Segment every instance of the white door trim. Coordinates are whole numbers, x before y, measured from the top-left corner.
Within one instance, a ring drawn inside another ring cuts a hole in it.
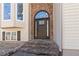
[[[47,21],[47,36],[49,36],[49,25],[48,27],[49,23],[48,25],[48,19]]]

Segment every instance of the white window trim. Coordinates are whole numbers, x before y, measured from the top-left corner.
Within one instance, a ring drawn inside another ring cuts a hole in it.
[[[17,41],[17,31],[5,31],[5,41]],[[11,38],[12,36],[12,32],[16,32],[16,40],[12,40]],[[9,32],[10,32],[10,40],[6,40],[6,35],[7,37],[6,33]]]
[[[23,20],[21,20],[17,19],[17,2],[15,6],[16,6],[16,12],[15,10],[16,14],[16,21],[20,21],[20,22],[24,21],[24,3],[23,6]]]
[[[12,4],[10,2],[11,6],[11,12],[10,19],[6,20],[5,18],[4,20],[4,3],[2,3],[2,20],[5,21],[11,21],[12,17],[12,11],[13,7],[12,9]]]

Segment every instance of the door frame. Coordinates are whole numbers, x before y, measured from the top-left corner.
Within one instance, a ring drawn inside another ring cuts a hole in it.
[[[39,12],[43,11],[47,13],[48,15],[48,17],[46,18],[39,18],[39,21],[40,20],[44,19],[48,20],[48,29],[49,29],[48,33],[49,35],[47,39],[50,39],[50,16],[48,12],[49,11],[44,10],[40,10],[36,12],[34,16],[34,39],[37,39],[37,37],[35,37],[35,21],[38,20],[38,19],[35,19],[35,17]]]
[[[36,29],[38,34],[38,29],[39,28],[35,29],[35,24],[36,26],[35,22],[39,20],[42,20],[43,19],[48,21],[48,29],[47,27],[48,31],[48,35],[47,38],[44,39],[50,39],[50,18],[42,18],[38,19],[35,19],[34,22],[34,39],[41,39],[37,37],[35,37],[35,31]],[[46,24],[46,26],[47,26],[47,25]]]

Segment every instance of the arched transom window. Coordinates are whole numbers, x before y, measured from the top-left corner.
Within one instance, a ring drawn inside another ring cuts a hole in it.
[[[35,19],[45,18],[48,18],[48,13],[44,11],[40,11],[36,14]]]

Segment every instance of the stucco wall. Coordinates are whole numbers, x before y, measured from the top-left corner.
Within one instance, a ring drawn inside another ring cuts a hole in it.
[[[1,17],[0,15],[1,19],[1,27],[23,27],[23,23],[25,22],[21,21],[17,21],[17,7],[16,9],[17,5],[16,3],[11,3],[11,13],[10,17],[11,15],[11,20],[9,21],[5,21],[3,17],[3,11],[4,13],[3,7],[4,9],[3,5],[5,4],[1,3],[1,10],[0,8],[1,12],[0,11]],[[25,14],[24,11],[23,14]],[[24,4],[23,5],[24,7]],[[23,10],[24,10],[24,9],[23,8]]]
[[[29,25],[30,27],[29,22],[29,4],[27,3],[28,4],[24,3],[24,23],[23,24],[21,36],[22,36],[21,41],[26,41],[30,40],[29,37]]]
[[[53,29],[54,35],[54,40],[57,44],[59,48],[60,52],[62,48],[62,4],[58,3],[54,3],[53,6],[53,27],[54,31]]]
[[[15,5],[17,4],[11,4],[13,5],[13,9],[12,12],[13,10],[12,14],[13,13],[11,21],[2,21],[2,18],[1,21],[0,25],[2,25],[2,27],[0,27],[1,30],[0,31],[0,37],[1,35],[0,40],[2,40],[2,33],[1,32],[6,31],[13,31],[18,32],[16,31],[21,31],[21,41],[28,41],[29,39],[29,28],[28,30],[29,22],[29,4],[27,3],[28,4],[24,3],[23,2],[24,7],[23,12],[24,10],[24,14],[23,17],[24,15],[24,20],[22,21],[16,21],[16,12]],[[2,16],[2,15],[1,14],[1,16]]]

